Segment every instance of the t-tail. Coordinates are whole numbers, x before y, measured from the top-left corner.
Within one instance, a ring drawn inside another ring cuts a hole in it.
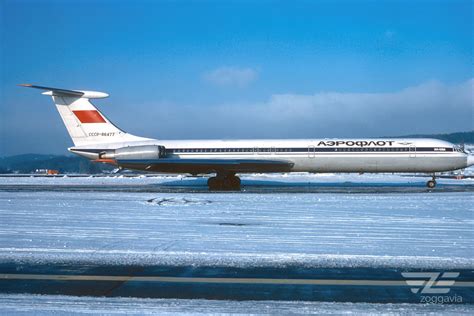
[[[70,90],[46,87],[28,84],[20,84],[20,86],[46,90],[42,94],[51,96],[66,127],[75,147],[94,147],[103,144],[130,142],[137,141],[145,141],[149,139],[132,135],[123,131],[116,126],[93,105],[89,100],[94,99],[107,98],[108,94],[102,92],[75,90]]]

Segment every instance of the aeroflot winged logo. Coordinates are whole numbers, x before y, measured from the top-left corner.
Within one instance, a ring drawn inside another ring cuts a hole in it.
[[[442,273],[436,272],[402,272],[402,275],[406,280],[407,285],[412,286],[411,290],[415,295],[421,290],[420,294],[445,294],[451,291],[449,287],[455,285],[455,279],[461,274],[458,272],[446,272]]]

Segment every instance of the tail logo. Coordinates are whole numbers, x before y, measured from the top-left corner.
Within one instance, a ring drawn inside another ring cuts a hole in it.
[[[73,112],[77,118],[78,118],[81,123],[106,123],[105,119],[102,116],[98,111],[94,110],[75,110],[77,111],[73,111]]]

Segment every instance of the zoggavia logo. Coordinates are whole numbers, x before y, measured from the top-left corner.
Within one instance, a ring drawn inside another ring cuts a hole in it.
[[[448,294],[453,286],[455,285],[456,279],[461,274],[458,272],[402,272],[402,275],[405,279],[405,281],[410,287],[411,292],[415,294],[421,294],[420,299],[420,303],[442,304],[449,303],[462,303],[462,296],[454,295],[439,295],[442,294]]]
[[[455,281],[454,279],[458,277],[460,273],[458,272],[446,272],[442,273],[438,272],[403,272],[402,275],[406,280],[406,283],[410,286],[412,286],[411,290],[415,295],[421,290],[420,294],[447,294],[451,289],[450,287],[454,285]]]

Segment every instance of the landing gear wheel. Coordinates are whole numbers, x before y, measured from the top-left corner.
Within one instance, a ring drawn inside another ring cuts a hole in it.
[[[433,189],[431,188],[435,188],[436,184],[436,181],[434,180],[428,180],[426,184],[428,188]]]
[[[210,179],[209,177],[207,184],[208,182],[208,188],[211,190],[220,190],[223,185],[223,179],[221,178],[215,177],[211,177]]]
[[[240,190],[240,185],[241,183],[240,178],[234,175],[235,176],[230,176],[226,178],[225,177],[224,186],[229,190]]]
[[[240,185],[241,183],[240,178],[234,175],[229,175],[224,177],[217,175],[219,176],[209,178],[208,180],[208,184],[209,190],[214,191],[239,191],[240,189]]]

